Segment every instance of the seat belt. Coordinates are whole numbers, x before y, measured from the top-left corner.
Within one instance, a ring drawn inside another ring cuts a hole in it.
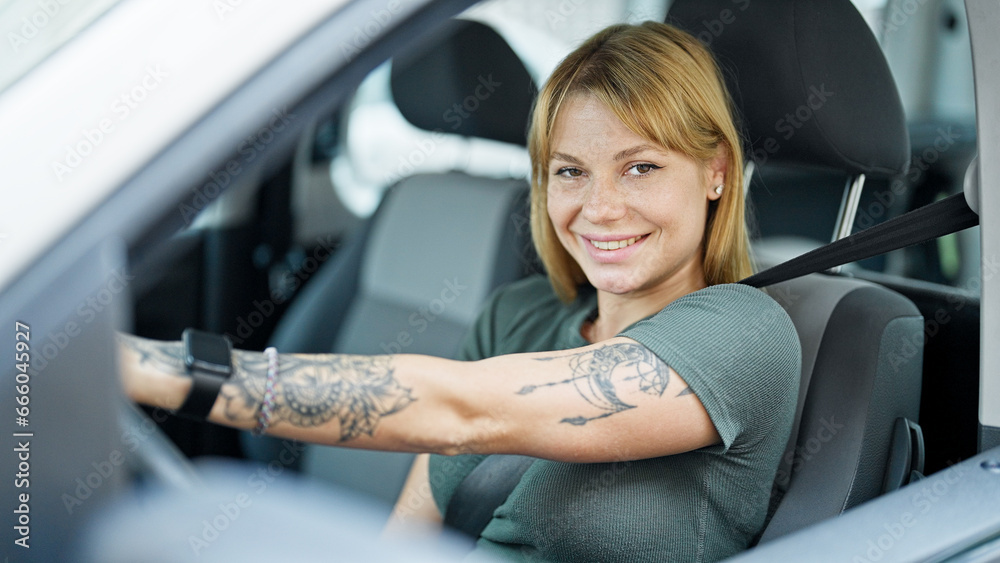
[[[979,224],[979,217],[968,205],[963,193],[958,193],[828,244],[766,270],[750,276],[739,282],[754,287],[763,287],[844,264],[853,262],[930,240],[974,226]]]
[[[979,217],[968,205],[962,192],[909,212],[831,243],[744,279],[740,283],[759,288],[888,252],[944,236],[979,224]],[[504,503],[534,459],[525,456],[490,455],[481,463],[459,484],[446,509],[444,523],[474,538],[478,537],[492,518],[494,511]]]
[[[466,476],[456,489],[445,511],[444,522],[453,529],[467,535],[473,539],[477,539],[493,517],[495,510],[504,503],[536,458],[518,455],[489,455]]]

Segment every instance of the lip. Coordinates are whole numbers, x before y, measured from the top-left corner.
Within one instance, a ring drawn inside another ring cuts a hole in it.
[[[579,240],[586,250],[591,259],[598,263],[611,264],[625,261],[641,247],[649,237],[649,233],[621,235],[616,234],[612,235],[578,235]],[[611,241],[626,240],[635,237],[643,237],[627,247],[611,250],[602,250],[595,247],[590,241],[607,242]]]
[[[587,240],[592,240],[602,242],[625,240],[636,237],[644,236],[649,233],[639,233],[637,234],[629,234],[619,235],[615,234],[605,235],[578,235]]]

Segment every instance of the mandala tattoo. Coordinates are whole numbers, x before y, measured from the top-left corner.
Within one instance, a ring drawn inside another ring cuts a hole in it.
[[[619,399],[616,385],[626,382],[636,381],[639,391],[656,396],[662,396],[669,384],[669,367],[645,347],[637,344],[623,343],[603,346],[594,350],[562,356],[537,359],[541,361],[550,361],[560,358],[569,358],[569,365],[572,374],[570,378],[550,383],[525,386],[517,392],[522,395],[529,394],[540,388],[568,384],[572,384],[583,399],[604,412],[595,416],[580,416],[564,418],[561,422],[577,425],[583,425],[592,420],[606,417],[635,407]]]
[[[340,441],[347,441],[363,435],[372,436],[382,418],[400,411],[415,400],[410,389],[400,385],[395,376],[392,356],[308,355],[286,355],[280,355],[278,389],[272,421],[283,420],[298,427],[315,427],[337,417],[340,425]],[[221,396],[225,402],[224,416],[234,422],[245,422],[248,416],[254,416],[264,397],[267,369],[267,358],[260,352],[233,350],[233,373],[222,391]],[[119,344],[139,354],[139,364],[149,363],[166,373],[186,374],[183,343],[150,340],[125,334],[117,334]]]
[[[315,427],[337,417],[340,425],[340,441],[347,441],[363,435],[372,436],[381,418],[400,411],[415,400],[410,389],[402,386],[396,380],[391,356],[316,355],[310,356],[281,355],[280,359],[278,392],[273,420],[283,420],[298,427]],[[240,411],[244,409],[256,409],[263,399],[267,368],[267,361],[261,353],[237,351],[232,381],[236,396],[227,396],[226,416],[234,420],[244,416]]]

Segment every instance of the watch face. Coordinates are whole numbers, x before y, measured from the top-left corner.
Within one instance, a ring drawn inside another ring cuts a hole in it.
[[[231,353],[231,344],[227,338],[213,333],[189,329],[184,332],[183,337],[186,352],[185,361],[187,367],[226,375],[230,373]]]

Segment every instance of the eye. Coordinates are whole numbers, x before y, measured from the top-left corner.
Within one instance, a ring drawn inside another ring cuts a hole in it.
[[[662,168],[661,166],[657,166],[653,164],[649,163],[640,163],[634,165],[628,169],[627,174],[634,176],[644,176],[655,170]]]
[[[555,175],[570,178],[576,178],[582,176],[583,171],[577,168],[569,167],[565,167],[556,171]]]

